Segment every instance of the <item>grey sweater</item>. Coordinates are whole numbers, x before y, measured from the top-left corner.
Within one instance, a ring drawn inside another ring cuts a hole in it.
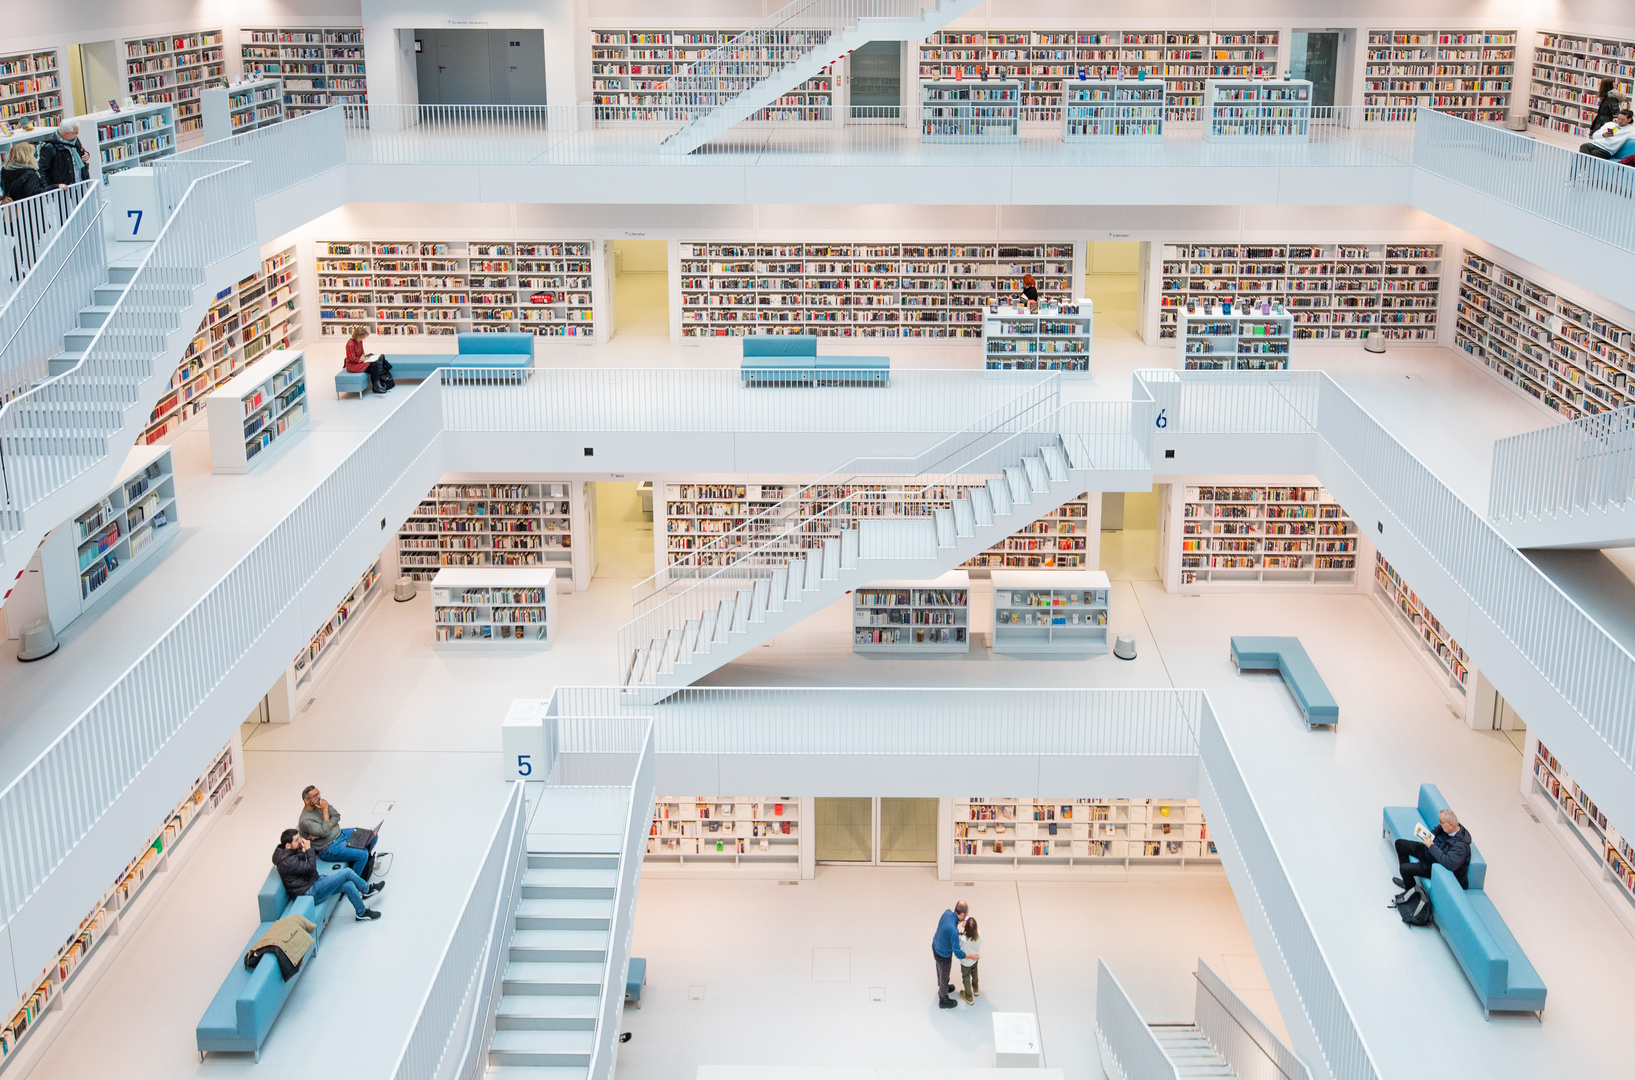
[[[310,841],[314,851],[322,851],[331,845],[337,838],[341,828],[341,814],[332,803],[328,809],[328,822],[324,821],[324,811],[320,809],[303,808],[298,821],[298,828],[301,835]]]

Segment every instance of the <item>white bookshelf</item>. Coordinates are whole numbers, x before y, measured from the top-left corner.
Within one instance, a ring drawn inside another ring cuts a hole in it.
[[[1523,791],[1536,817],[1553,830],[1574,862],[1581,868],[1607,899],[1612,910],[1628,928],[1635,932],[1635,848],[1567,771],[1563,763],[1529,731],[1523,767]]]
[[[12,1009],[0,1015],[0,1068],[22,1062],[25,1070],[32,1068],[55,1035],[39,1040],[40,1033],[63,1028],[106,970],[129,936],[140,927],[181,866],[198,849],[200,837],[218,817],[214,813],[239,785],[244,774],[242,752],[236,729],[233,738],[217,753],[93,907],[46,968],[26,987]]]
[[[589,587],[592,565],[588,543],[581,542],[589,532],[582,481],[460,477],[437,483],[406,520],[397,538],[399,577],[419,581],[432,581],[443,567],[485,567],[550,568],[558,571],[558,587],[571,591]]]
[[[1005,143],[1018,141],[1020,132],[1021,83],[1009,81],[933,81],[921,83],[920,110],[921,141],[927,143]]]
[[[1182,312],[1177,345],[1180,367],[1191,370],[1265,370],[1287,369],[1294,330],[1293,316],[1279,303],[1250,304],[1251,313],[1241,314],[1242,301],[1223,305],[1196,305]]]
[[[730,870],[752,873],[759,869],[783,876],[799,877],[803,843],[807,843],[799,798],[771,796],[695,797],[662,796],[655,799],[644,863],[708,870]]]
[[[1394,342],[1435,344],[1437,337],[1443,246],[1439,244],[1397,243],[1289,244],[1166,243],[1162,248],[1159,338],[1174,339],[1180,312],[1190,304],[1219,304],[1222,300],[1281,303],[1294,317],[1294,338],[1303,342],[1359,342],[1375,329]]]
[[[671,77],[715,48],[728,43],[742,31],[724,30],[626,29],[628,30],[591,30],[591,85],[596,122],[665,122],[671,118],[670,103],[663,92]],[[832,68],[826,68],[755,115],[754,121],[833,121],[834,77]]]
[[[1258,143],[1301,143],[1309,141],[1313,85],[1307,80],[1211,80],[1206,82],[1206,138],[1212,142],[1252,140]]]
[[[556,573],[555,569],[446,567],[438,572],[431,582],[432,613],[435,649],[454,651],[485,651],[515,649],[549,649],[558,632]]]
[[[138,105],[116,112],[98,112],[80,118],[80,139],[90,158],[90,177],[97,178],[151,163],[158,158],[173,155],[177,149],[176,119],[173,104]]]
[[[1463,649],[1388,561],[1376,551],[1374,568],[1375,584],[1374,594],[1393,622],[1417,647],[1416,652],[1427,660],[1427,666],[1447,690],[1450,699],[1463,710],[1468,700],[1471,670],[1468,659]]]
[[[1162,79],[1064,79],[1061,111],[1063,140],[1068,143],[1106,143],[1129,144],[1162,142],[1166,103],[1166,88]]]
[[[1071,302],[1052,302],[1041,299],[1038,312],[997,303],[985,310],[982,323],[985,372],[991,373],[1051,371],[1078,375],[1090,374],[1093,327],[1093,305],[1089,298],[1080,298]]]
[[[378,558],[352,587],[324,623],[295,657],[289,670],[290,681],[289,710],[296,714],[314,694],[317,680],[326,674],[353,639],[355,626],[373,609],[385,588],[381,581],[380,564]]]
[[[360,324],[374,334],[388,336],[452,336],[460,332],[521,332],[594,341],[595,332],[590,241],[346,241],[319,241],[317,261],[321,335],[345,335]]]
[[[862,654],[883,654],[899,656],[928,656],[969,653],[970,647],[970,576],[963,570],[954,570],[927,581],[879,581],[857,588],[853,594],[853,651]]]
[[[200,101],[205,142],[214,142],[281,122],[284,118],[282,82],[273,78],[263,78],[228,86],[207,88],[201,92]]]
[[[62,70],[58,52],[54,49],[37,49],[20,52],[0,53],[0,123],[19,129],[31,123],[42,137],[59,122],[64,114],[61,87]]]
[[[294,116],[332,106],[357,107],[367,104],[367,81],[362,31],[359,27],[310,28],[245,28],[240,31],[240,55],[245,78],[275,77],[283,83],[285,115]]]
[[[964,565],[965,569],[1073,570],[1086,568],[1090,517],[1089,492],[1061,505],[970,560]]]
[[[1084,81],[1129,78],[1145,70],[1150,80],[1163,79],[1169,107],[1196,107],[1203,103],[1204,81],[1211,77],[1253,78],[1274,75],[1278,69],[1279,32],[1275,30],[1132,30],[1112,31],[1051,29],[1047,30],[945,30],[932,35],[919,49],[919,75],[922,80],[949,81],[958,73],[966,82],[979,77],[983,68],[1022,80],[1023,120],[1031,122],[1060,122],[1064,82],[1076,75]]]
[[[290,247],[262,260],[259,271],[222,290],[206,314],[153,411],[138,443],[155,443],[185,429],[202,414],[208,395],[271,349],[286,349],[302,340],[301,306],[294,248]]]
[[[791,333],[836,337],[915,339],[978,338],[986,305],[1019,292],[1023,273],[1034,275],[1042,301],[1067,302],[1076,293],[1075,246],[1071,241],[1023,244],[961,243],[935,244],[859,243],[684,242],[680,249],[682,336],[688,337]]]
[[[1308,484],[1220,484],[1171,484],[1172,503],[1161,507],[1160,533],[1165,561],[1176,559],[1163,576],[1183,593],[1242,588],[1332,586],[1341,591],[1356,591],[1361,539],[1358,528],[1324,487]]]
[[[138,567],[161,555],[165,547],[179,534],[175,469],[169,448],[145,447],[131,451],[118,482],[48,535],[40,548],[40,564],[48,613],[54,632],[61,633],[68,625],[106,597]]]
[[[1363,105],[1400,109],[1426,107],[1475,121],[1501,123],[1508,114],[1515,73],[1517,31],[1388,30],[1369,31],[1363,81]]]
[[[205,86],[223,81],[225,71],[221,29],[186,32],[151,38],[131,39],[124,42],[127,96],[137,103],[173,105],[177,136],[188,139],[202,130],[201,91]]]
[[[1635,338],[1629,329],[1510,270],[1494,261],[1465,249],[1460,277],[1454,344],[1496,374],[1547,407],[1569,418],[1616,409],[1635,403],[1627,388],[1635,363]]]
[[[978,798],[952,799],[953,864],[962,871],[990,868],[1008,873],[1035,867],[1113,867],[1129,869],[1145,866],[1219,865],[1219,857],[1198,801],[1185,799],[1062,799]]]
[[[1635,87],[1635,41],[1594,35],[1580,35],[1541,30],[1533,55],[1529,102],[1529,122],[1551,131],[1586,140],[1593,134],[1591,127],[1599,106],[1598,85],[1603,77],[1614,77],[1618,89],[1628,96]]]
[[[308,381],[303,351],[279,349],[270,352],[218,388],[206,400],[212,467],[215,473],[243,474],[269,460],[271,450],[286,448],[295,432],[307,426],[310,413],[307,399]]]
[[[1003,654],[1046,657],[1079,657],[1103,654],[1108,651],[1107,631],[1111,582],[1103,571],[1081,570],[1024,571],[995,569],[992,573],[993,596],[992,651]]]

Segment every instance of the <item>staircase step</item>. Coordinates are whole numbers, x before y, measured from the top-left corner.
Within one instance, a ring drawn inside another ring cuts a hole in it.
[[[1050,480],[1043,458],[1039,456],[1027,456],[1022,459],[1023,470],[1028,482],[1030,490],[1034,492],[1043,492],[1049,490]]]
[[[993,478],[986,483],[993,511],[996,516],[1010,516],[1013,511],[1009,484],[1005,478]]]
[[[588,1080],[588,1066],[497,1066],[491,1065],[486,1072],[485,1080]]]
[[[612,853],[604,854],[589,852],[554,853],[550,852],[530,852],[527,857],[527,867],[532,868],[570,868],[610,870],[616,874],[620,856]]]
[[[1067,455],[1060,446],[1048,445],[1041,448],[1041,456],[1045,465],[1048,477],[1052,482],[1069,480],[1070,464]]]
[[[137,268],[136,265],[109,265],[107,272],[107,279],[109,283],[127,284],[133,279]]]
[[[990,490],[984,487],[970,489],[970,496],[975,524],[979,527],[988,527],[994,525],[994,503]]]
[[[506,1029],[495,1031],[489,1045],[488,1060],[492,1065],[589,1065],[595,1042],[595,1032],[579,1029]]]
[[[611,898],[615,891],[618,875],[616,869],[559,868],[529,868],[524,870],[521,887],[523,897],[534,899],[559,898]]]
[[[80,328],[93,328],[100,327],[106,320],[112,310],[112,305],[95,304],[80,310],[77,321]]]
[[[524,898],[518,904],[516,923],[517,929],[610,929],[613,911],[613,898]]]
[[[125,293],[127,283],[112,283],[98,286],[93,290],[93,299],[97,305],[113,306]]]
[[[1032,503],[1032,490],[1027,481],[1024,467],[1020,466],[1004,468],[1005,476],[1010,496],[1010,500],[1013,505],[1027,505]]]
[[[587,963],[552,963],[508,962],[503,977],[503,994],[508,995],[599,995],[605,971],[603,964]]]
[[[518,962],[561,963],[605,963],[609,931],[603,930],[516,930],[512,936],[509,959]]]
[[[598,1014],[598,997],[588,995],[530,995],[502,996],[496,1011],[496,1025],[500,1028],[573,1029],[594,1029]]]

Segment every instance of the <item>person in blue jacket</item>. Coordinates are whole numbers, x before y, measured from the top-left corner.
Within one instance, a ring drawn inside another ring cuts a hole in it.
[[[939,1008],[947,1009],[956,1008],[958,1004],[952,996],[955,988],[951,981],[953,958],[965,958],[959,939],[959,928],[968,914],[968,905],[963,901],[959,901],[952,910],[945,910],[940,917],[932,942],[936,972]]]
[[[1392,881],[1404,892],[1397,897],[1398,904],[1414,886],[1416,878],[1430,878],[1434,863],[1440,863],[1453,874],[1462,888],[1468,888],[1468,870],[1472,843],[1469,831],[1459,824],[1457,817],[1451,809],[1445,809],[1440,812],[1438,825],[1431,844],[1427,845],[1415,839],[1402,838],[1396,839],[1395,846],[1399,861],[1399,876]]]

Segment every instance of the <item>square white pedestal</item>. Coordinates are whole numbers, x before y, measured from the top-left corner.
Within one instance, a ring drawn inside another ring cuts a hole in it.
[[[995,1068],[1040,1068],[1043,1064],[1036,1015],[1024,1013],[997,1013],[993,1014],[995,1050]]]

